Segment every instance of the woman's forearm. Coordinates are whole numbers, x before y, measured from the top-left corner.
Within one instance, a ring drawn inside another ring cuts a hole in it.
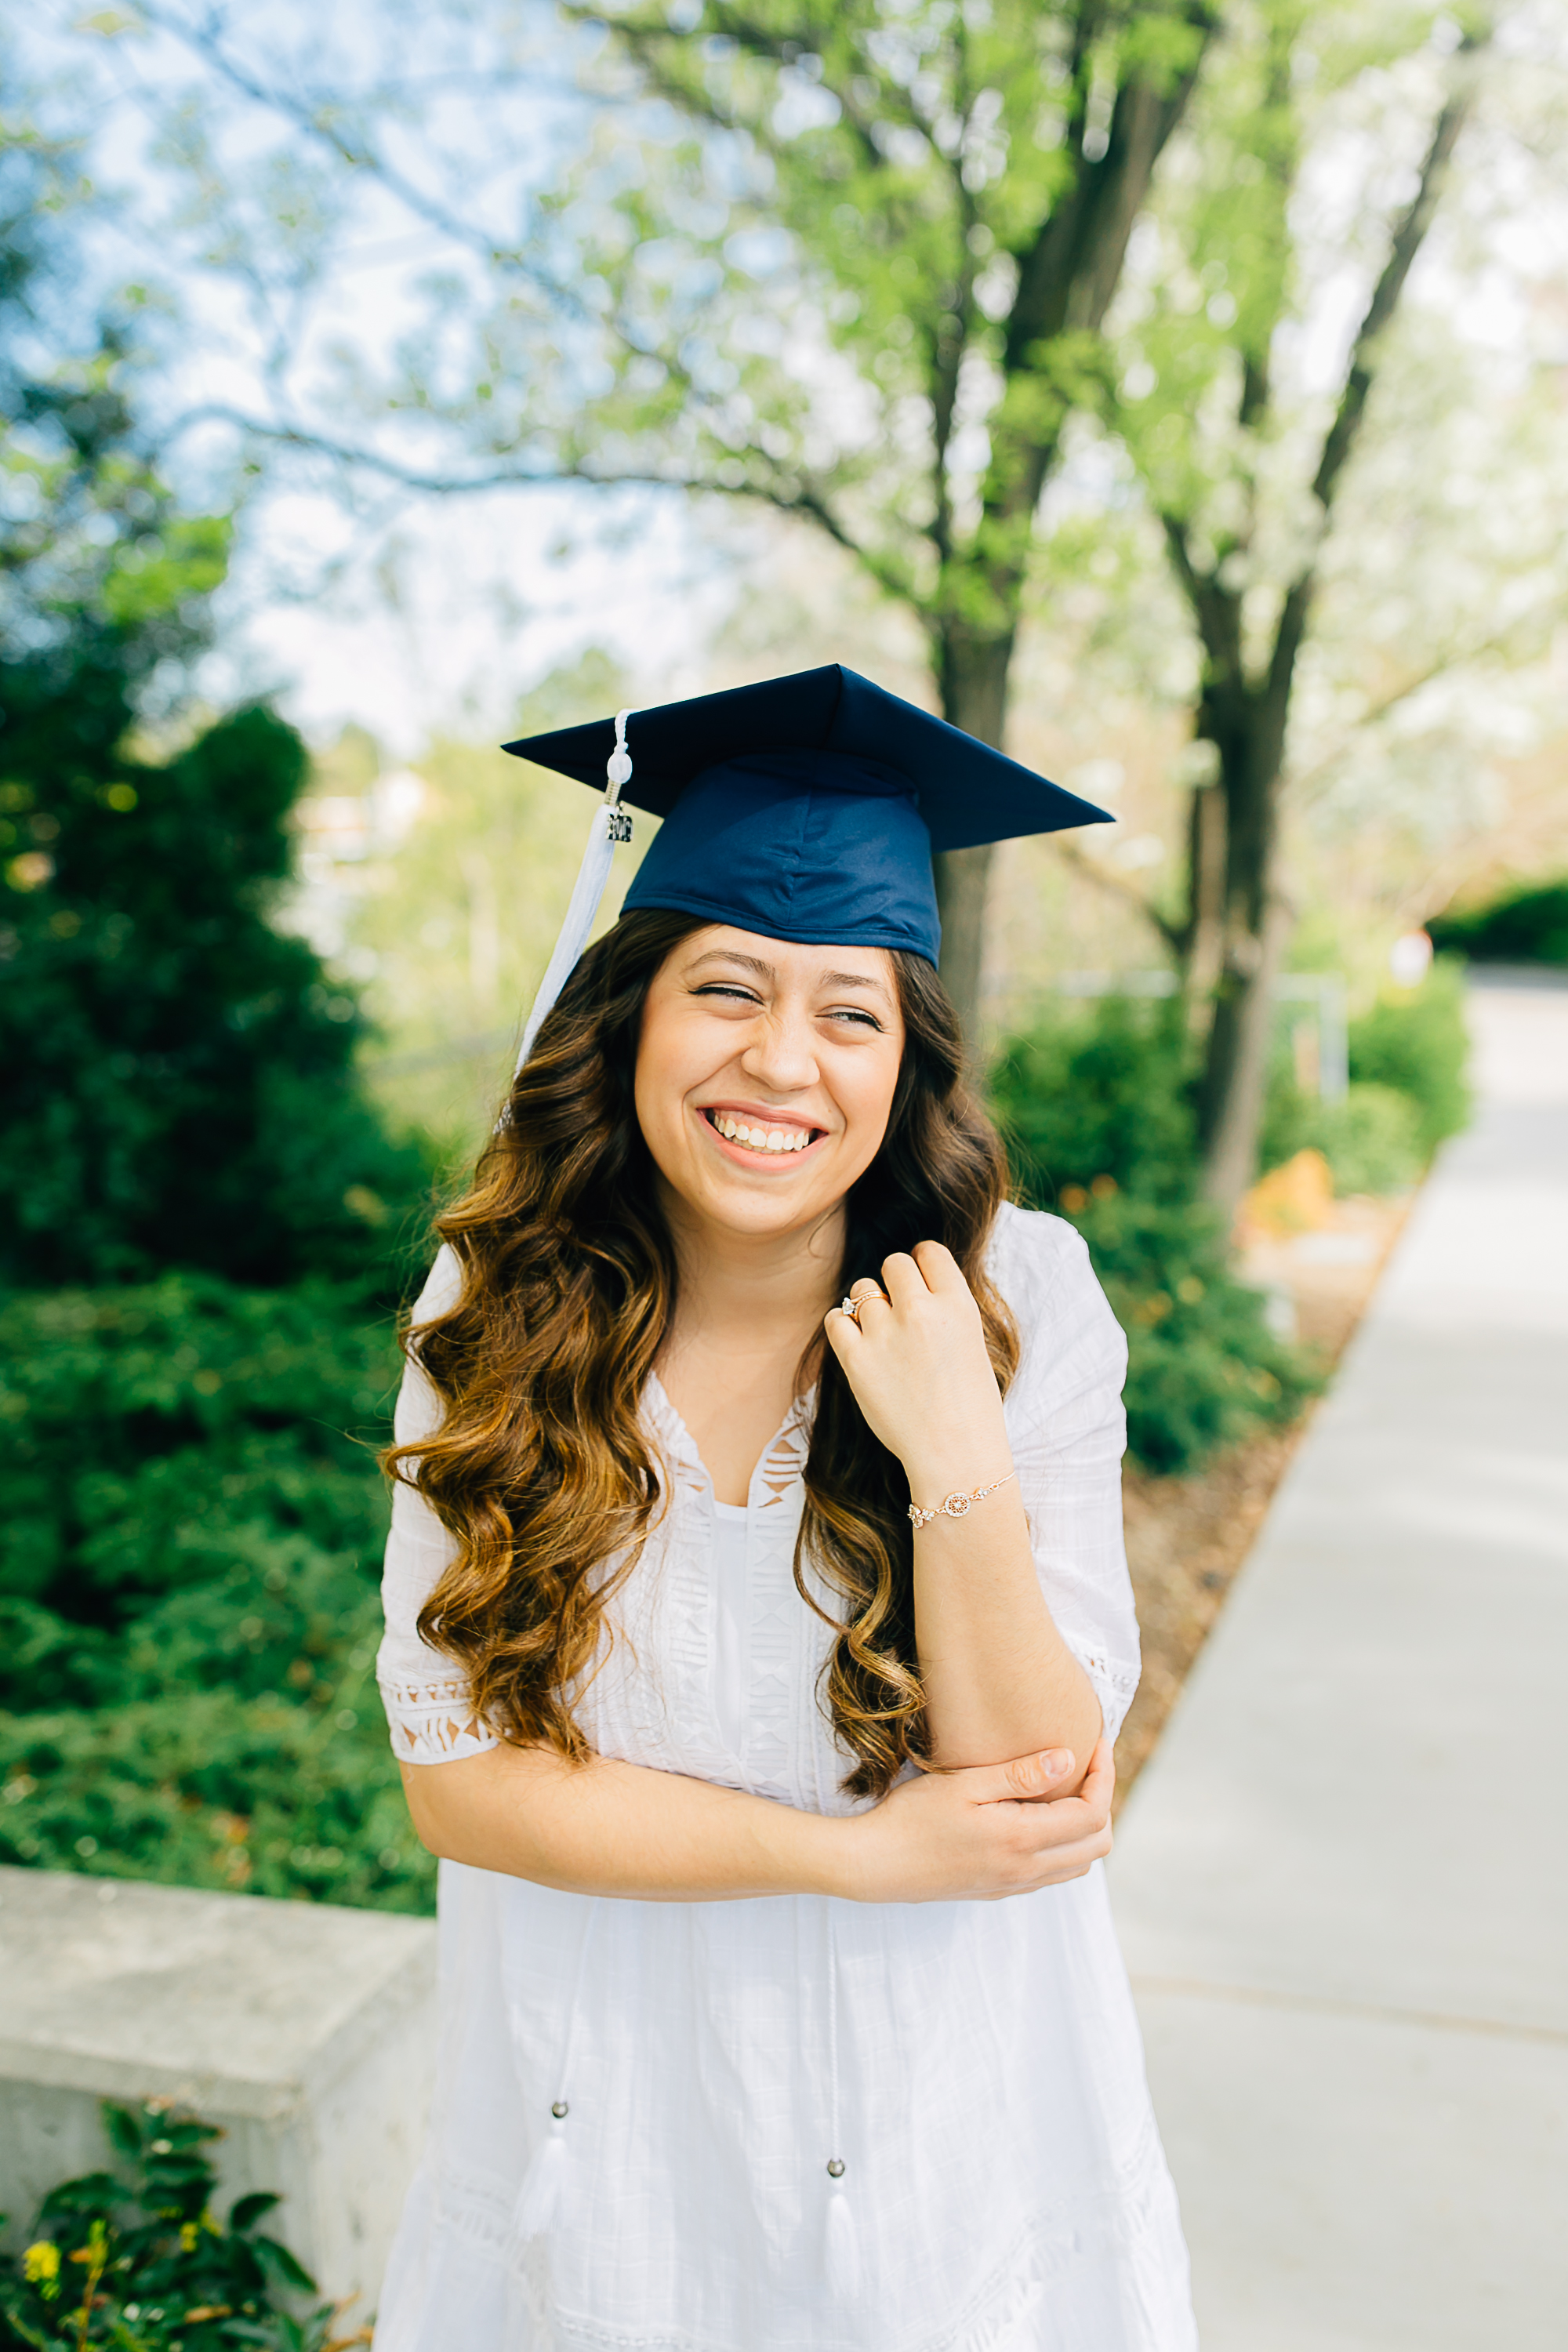
[[[402,1768],[413,1822],[423,1843],[438,1856],[568,1891],[651,1900],[705,1901],[797,1893],[846,1894],[850,1891],[853,1819],[823,1817],[694,1779],[595,1757],[575,1766],[545,1750],[503,1745],[461,1761]]]
[[[825,1817],[679,1775],[599,1759],[572,1767],[545,1750],[502,1747],[462,1761],[402,1769],[416,1826],[427,1847],[452,1861],[576,1893],[653,1901],[713,1901],[805,1893],[877,1903],[998,1899],[1079,1878],[1108,1849],[1114,1768],[1103,1744],[1082,1789],[1062,1756],[1028,1755],[984,1769],[924,1773],[900,1781],[871,1810],[846,1817]]]
[[[992,1764],[1033,1749],[1070,1748],[1081,1779],[1102,1727],[1100,1706],[1087,1677],[1056,1628],[1039,1587],[1023,1506],[1014,1483],[989,1495],[961,1519],[938,1517],[916,1531],[914,1546],[917,1645],[927,1694],[933,1762],[948,1769]],[[928,1500],[942,1499],[934,1486]]]

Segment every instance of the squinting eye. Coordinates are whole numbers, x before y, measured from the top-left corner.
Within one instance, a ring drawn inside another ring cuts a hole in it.
[[[827,1015],[828,1019],[849,1024],[864,1025],[880,1034],[881,1024],[874,1015],[859,1009],[844,1007],[836,1009]]]

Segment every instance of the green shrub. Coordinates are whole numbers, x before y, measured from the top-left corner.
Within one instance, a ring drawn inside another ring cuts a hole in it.
[[[369,1320],[361,1297],[323,1283],[279,1293],[243,1292],[212,1276],[174,1276],[122,1290],[13,1296],[0,1312],[0,1858],[22,1864],[415,1910],[428,1908],[433,1866],[412,1835],[373,1681],[385,1498],[371,1449],[382,1438],[398,1366],[389,1318]]]
[[[1172,1002],[1107,999],[1078,1013],[1047,1014],[1005,1047],[991,1072],[991,1103],[1006,1137],[1018,1196],[1028,1204],[1070,1217],[1083,1234],[1098,1274],[1129,1339],[1127,1402],[1130,1451],[1144,1466],[1162,1473],[1184,1470],[1260,1423],[1289,1419],[1316,1384],[1303,1358],[1268,1331],[1260,1294],[1234,1279],[1221,1222],[1195,1195],[1197,1166],[1188,1052],[1179,1008]]]
[[[1468,1040],[1465,1018],[1462,970],[1445,958],[1435,963],[1426,979],[1414,989],[1388,989],[1368,1012],[1351,1023],[1349,1035],[1350,1077],[1356,1083],[1391,1088],[1407,1097],[1416,1108],[1419,1148],[1425,1160],[1443,1140],[1463,1129],[1470,1115],[1471,1098],[1467,1079]]]
[[[216,2127],[151,2105],[135,2111],[109,2105],[102,2111],[110,2143],[130,2178],[102,2170],[59,2185],[44,2201],[24,2253],[0,2259],[0,2345],[47,2352],[87,2352],[87,2347],[112,2347],[112,2352],[229,2352],[229,2347],[270,2347],[270,2352],[327,2352],[333,2314],[300,2263],[258,2226],[279,2200],[268,2191],[242,2196],[221,2223],[211,2207],[216,2175],[203,2145],[219,2136]]]
[[[1419,1181],[1426,1157],[1419,1108],[1408,1094],[1383,1085],[1352,1083],[1341,1102],[1319,1106],[1313,1140],[1328,1160],[1337,1193],[1384,1196],[1405,1191]]]
[[[1258,1163],[1265,1173],[1308,1147],[1322,1150],[1340,1193],[1400,1192],[1416,1181],[1438,1144],[1466,1125],[1471,1107],[1466,1075],[1468,1043],[1460,970],[1445,960],[1415,989],[1390,989],[1349,1026],[1350,1088],[1340,1103],[1326,1103],[1299,1088],[1285,1039],[1279,1037],[1271,1058]]]
[[[1007,1040],[992,1066],[987,1086],[991,1107],[1006,1134],[1015,1166],[1036,1204],[1053,1207],[1062,1188],[1088,1188],[1096,1177],[1110,1176],[1121,1189],[1149,1199],[1186,1199],[1194,1188],[1197,1131],[1191,1100],[1192,1056],[1176,1000],[1138,1000],[1105,996],[1084,1009],[1043,1011],[1028,1030]]]
[[[0,678],[5,715],[7,833],[50,842],[48,880],[0,889],[0,1280],[31,1286],[144,1279],[166,1265],[199,1265],[247,1284],[275,1285],[319,1272],[349,1278],[374,1251],[376,1232],[425,1187],[418,1153],[392,1144],[363,1096],[353,1066],[359,1010],[302,940],[282,936],[265,918],[289,866],[289,813],[305,773],[300,738],[264,709],[233,714],[163,767],[128,761],[116,741],[129,713],[110,713],[116,731],[83,746],[68,682],[36,678],[23,667]]]
[[[1304,1357],[1267,1329],[1263,1295],[1233,1278],[1218,1218],[1195,1202],[1149,1202],[1124,1193],[1101,1194],[1073,1213],[1114,1311],[1128,1335],[1129,1366],[1125,1394],[1130,1453],[1145,1467],[1161,1474],[1184,1471],[1258,1425],[1290,1421],[1319,1385]]]
[[[1568,878],[1510,892],[1485,907],[1467,913],[1434,919],[1426,927],[1436,947],[1482,961],[1568,966]]]
[[[1352,1083],[1342,1101],[1327,1104],[1300,1091],[1282,1056],[1271,1079],[1259,1149],[1259,1168],[1264,1172],[1281,1165],[1304,1148],[1321,1150],[1327,1159],[1338,1194],[1367,1193],[1380,1196],[1402,1192],[1418,1181],[1426,1160],[1419,1108],[1407,1094],[1386,1086]]]

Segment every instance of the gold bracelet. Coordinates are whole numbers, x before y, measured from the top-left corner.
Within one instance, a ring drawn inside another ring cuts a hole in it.
[[[1016,1471],[1010,1471],[1001,1479],[988,1486],[950,1494],[937,1506],[926,1510],[911,1502],[909,1507],[909,1517],[913,1526],[919,1528],[941,1515],[955,1519],[963,1517],[973,1505],[1016,1478]]]

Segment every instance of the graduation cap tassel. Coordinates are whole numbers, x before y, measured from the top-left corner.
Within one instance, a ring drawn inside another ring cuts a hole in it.
[[[620,793],[633,773],[633,763],[626,746],[626,729],[631,711],[624,709],[616,716],[616,745],[606,763],[606,788],[595,814],[563,927],[526,1024],[514,1071],[521,1071],[531,1050],[541,1026],[556,1002],[586,944],[608,880],[616,845],[632,840],[632,818],[619,805]]]

